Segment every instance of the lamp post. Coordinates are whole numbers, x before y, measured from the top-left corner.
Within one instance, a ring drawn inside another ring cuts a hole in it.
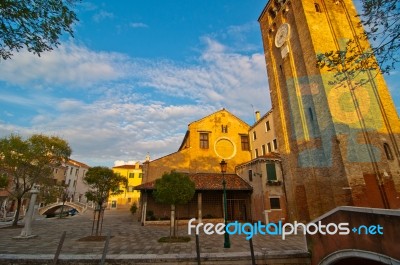
[[[228,216],[227,207],[226,185],[225,177],[224,175],[226,171],[227,167],[227,164],[224,159],[220,162],[221,171],[223,178],[222,184],[223,186],[223,195],[224,213],[224,218],[225,228],[227,225],[227,220]],[[224,234],[224,248],[230,248],[230,242],[229,235],[226,230]]]

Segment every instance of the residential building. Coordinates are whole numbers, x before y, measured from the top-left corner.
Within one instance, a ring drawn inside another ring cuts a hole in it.
[[[274,222],[275,223],[281,221],[285,222],[287,218],[287,213],[286,198],[284,184],[284,178],[281,165],[281,160],[279,154],[271,152],[255,158],[236,167],[236,173],[252,187],[251,202],[251,216],[253,222],[260,221],[264,223]]]
[[[398,115],[389,91],[379,70],[367,70],[358,72],[353,76],[348,73],[342,74],[323,68],[316,67],[316,54],[332,51],[345,50],[348,39],[357,39],[356,48],[361,50],[369,45],[367,41],[356,37],[364,31],[358,26],[360,21],[351,0],[331,1],[316,0],[312,1],[301,0],[297,1],[282,1],[268,1],[259,19],[264,47],[273,113],[274,126],[278,140],[287,195],[289,221],[300,221],[305,222],[315,218],[338,206],[348,205],[395,209],[400,207],[400,126]]]
[[[236,166],[236,173],[251,186],[253,191],[251,195],[251,213],[252,221],[262,221],[263,223],[285,221],[287,217],[286,199],[284,186],[284,177],[282,173],[281,160],[278,151],[277,139],[275,134],[274,123],[272,113],[272,109],[261,117],[259,111],[255,111],[256,122],[249,129],[251,148],[251,155],[252,159]]]
[[[53,171],[53,180],[55,185],[59,185],[64,186],[65,184],[65,180],[67,167],[66,167],[65,163],[59,166],[54,168]]]
[[[256,114],[256,121],[254,125],[250,127],[249,131],[251,147],[251,158],[253,159],[259,156],[263,156],[269,153],[274,152],[278,153],[278,144],[277,139],[275,133],[274,124],[272,114],[272,110],[271,110],[261,117],[260,116],[260,112],[256,110],[255,116]]]
[[[142,183],[142,165],[138,162],[132,165],[124,165],[116,166],[112,168],[113,172],[119,174],[127,179],[127,185],[121,185],[120,188],[124,192],[117,195],[111,195],[108,200],[108,206],[112,209],[128,207],[134,203],[138,203],[139,198],[141,193],[133,188],[139,185]]]
[[[65,191],[67,195],[68,200],[85,203],[87,200],[85,194],[88,189],[87,185],[84,183],[83,178],[85,177],[86,173],[89,168],[89,166],[83,163],[71,159],[61,167],[61,171],[65,168],[64,174],[65,180]],[[56,175],[59,172],[57,171]]]

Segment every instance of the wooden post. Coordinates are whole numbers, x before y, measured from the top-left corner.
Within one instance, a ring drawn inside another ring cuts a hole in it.
[[[200,192],[199,191],[197,200],[198,202],[198,223],[201,223],[202,221],[202,193]]]

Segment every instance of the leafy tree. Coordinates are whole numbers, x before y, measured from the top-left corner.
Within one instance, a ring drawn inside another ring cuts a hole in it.
[[[348,78],[352,79],[356,76],[368,70],[379,70],[383,73],[388,73],[396,67],[400,60],[400,2],[397,0],[362,0],[361,21],[358,26],[364,28],[364,33],[358,35],[353,39],[349,40],[345,49],[337,51],[328,51],[317,56],[317,67],[322,68],[326,68],[331,71],[337,71],[335,83],[339,83]],[[367,40],[370,40],[370,45],[365,45]]]
[[[55,136],[48,136],[36,134],[25,140],[21,136],[13,135],[0,139],[0,171],[6,174],[11,180],[13,184],[6,188],[12,198],[17,200],[17,205],[16,214],[12,225],[16,226],[18,221],[23,196],[32,189],[34,185],[40,185],[52,177],[53,168],[59,166],[68,159],[71,154],[71,149],[68,143],[64,140]]]
[[[89,168],[83,180],[88,185],[89,189],[85,194],[88,200],[93,201],[97,204],[97,208],[98,212],[97,216],[96,233],[96,237],[99,233],[100,219],[104,211],[103,206],[104,203],[107,202],[109,195],[115,195],[123,193],[123,190],[120,189],[120,185],[126,185],[127,179],[115,173],[110,169],[106,167],[95,167]]]
[[[67,186],[68,185],[55,182],[54,179],[49,178],[44,181],[41,185],[40,190],[38,196],[38,200],[40,203],[49,204],[57,202],[57,200],[61,199],[62,200],[66,192],[66,188]]]
[[[71,9],[76,0],[0,0],[0,56],[5,60],[11,58],[13,51],[18,51],[24,47],[29,51],[40,56],[40,53],[51,50],[55,47],[60,44],[59,37],[65,32],[73,36],[73,32],[72,25],[78,20],[76,14]]]
[[[193,197],[195,193],[195,185],[193,181],[186,175],[184,175],[175,171],[171,171],[170,173],[164,173],[161,178],[156,180],[155,187],[154,196],[157,202],[171,205],[171,225],[170,235],[171,237],[171,231],[174,238],[176,236],[175,221],[175,205],[180,204],[184,204],[190,201]]]
[[[362,3],[361,22],[365,29],[365,37],[373,42],[372,52],[377,58],[383,72],[388,73],[391,71],[400,60],[400,2],[397,0],[363,0]]]

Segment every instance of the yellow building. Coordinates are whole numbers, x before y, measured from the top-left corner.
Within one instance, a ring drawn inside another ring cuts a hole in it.
[[[248,133],[250,126],[237,117],[226,110],[222,109],[189,124],[188,129],[178,151],[152,161],[146,161],[143,165],[143,184],[136,188],[142,192],[140,210],[142,223],[151,220],[169,219],[170,206],[157,203],[152,195],[155,185],[155,180],[160,178],[164,173],[173,170],[186,174],[195,184],[196,193],[189,203],[177,206],[176,213],[181,219],[189,219],[193,217],[202,218],[223,218],[223,207],[222,203],[223,195],[223,178],[226,182],[227,198],[227,219],[232,220],[247,220],[251,219],[250,202],[251,186],[239,177],[235,172],[235,166],[251,160],[250,146]],[[222,175],[220,162],[224,159],[227,163],[227,170]]]
[[[164,172],[168,172],[174,169],[181,172],[192,173],[211,173],[220,172],[220,167],[219,163],[223,158],[228,164],[228,172],[234,173],[236,165],[249,161],[251,157],[248,133],[250,126],[246,123],[226,110],[222,109],[190,124],[181,145],[178,151],[144,164],[144,182],[152,181],[161,177]]]
[[[108,200],[108,204],[111,209],[122,208],[127,208],[131,206],[135,202],[138,204],[140,193],[139,191],[134,190],[134,187],[140,185],[142,182],[142,166],[138,162],[134,165],[126,165],[116,166],[112,168],[113,172],[127,178],[127,184],[120,187],[124,192],[118,195],[110,196]]]

